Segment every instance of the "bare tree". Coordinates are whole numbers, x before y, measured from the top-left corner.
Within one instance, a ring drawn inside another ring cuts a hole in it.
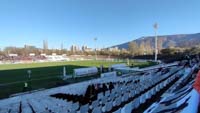
[[[145,43],[145,47],[147,55],[148,54],[152,54],[153,52],[152,46],[151,45],[151,41],[149,40],[148,39]]]
[[[138,52],[139,48],[136,42],[133,41],[129,43],[129,50],[131,54],[132,55],[134,55],[132,56],[138,55],[139,51]]]
[[[158,39],[158,53],[160,53],[163,48],[163,38],[161,37],[159,38]]]
[[[145,45],[144,41],[142,41],[139,46],[139,55],[145,55],[146,54]]]

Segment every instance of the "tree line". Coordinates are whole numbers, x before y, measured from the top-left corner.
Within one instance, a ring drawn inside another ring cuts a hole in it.
[[[34,53],[36,55],[45,54],[50,55],[53,53],[55,53],[59,55],[65,54],[68,55],[95,55],[95,52],[96,51],[73,51],[65,49],[45,49],[37,48],[34,46],[17,47],[15,47],[9,46],[11,47],[6,47],[2,50],[0,50],[0,55],[2,56],[6,56],[10,54],[17,54],[20,56],[29,56],[30,53]],[[133,41],[129,43],[127,51],[126,49],[114,50],[112,51],[108,49],[104,49],[98,50],[96,52],[98,55],[115,56],[122,57],[134,57],[139,56],[154,55],[155,49],[155,47],[153,46],[149,40],[145,41],[141,41],[140,43]],[[163,45],[162,40],[158,40],[158,51],[159,55],[172,55],[180,53],[195,54],[196,54],[200,53],[200,46],[193,47],[191,48],[175,47],[174,43],[170,42],[169,43],[169,47],[167,48],[163,48]]]

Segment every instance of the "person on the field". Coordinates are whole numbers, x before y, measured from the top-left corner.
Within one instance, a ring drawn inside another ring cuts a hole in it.
[[[23,91],[27,91],[28,89],[28,83],[26,81],[24,84]]]

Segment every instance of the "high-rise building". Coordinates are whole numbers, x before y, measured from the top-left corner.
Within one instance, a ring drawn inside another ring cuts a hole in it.
[[[76,50],[75,45],[72,45],[71,48],[71,52],[75,52]]]
[[[63,43],[61,43],[61,48],[59,49],[63,50]]]
[[[43,40],[43,48],[44,50],[48,50],[48,41],[47,40]]]
[[[79,46],[73,45],[71,47],[71,52],[75,52],[80,51],[80,50]]]
[[[85,50],[89,47],[85,46],[82,46],[82,51],[87,51]]]

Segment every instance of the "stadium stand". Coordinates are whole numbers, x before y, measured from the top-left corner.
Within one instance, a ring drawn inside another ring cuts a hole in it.
[[[195,106],[192,105],[197,101],[194,101],[197,96],[192,96],[194,91],[192,85],[194,81],[192,76],[196,68],[198,68],[200,64],[193,62],[195,63],[190,63],[190,67],[180,65],[180,66],[175,65],[167,67],[163,66],[162,68],[151,69],[151,73],[138,74],[130,73],[125,76],[105,77],[91,80],[84,82],[69,85],[37,92],[14,97],[2,100],[0,100],[0,113],[8,113],[12,112],[19,113],[27,113],[31,112],[36,113],[132,113],[130,112],[136,113],[143,112],[148,113],[152,113],[175,112],[188,113],[188,109],[192,109],[190,113],[194,113],[197,109],[193,109]],[[81,73],[81,71],[75,71]]]

